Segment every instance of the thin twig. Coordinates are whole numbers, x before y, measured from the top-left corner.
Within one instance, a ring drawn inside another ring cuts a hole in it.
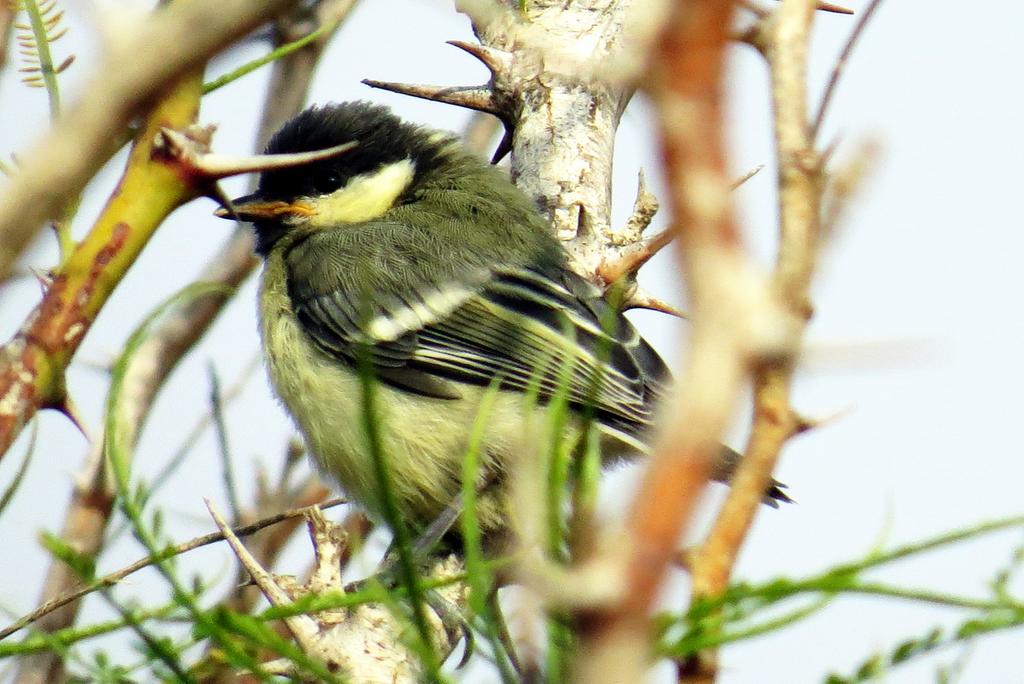
[[[221,541],[225,538],[223,532],[213,532],[168,548],[158,556],[148,556],[45,603],[36,609],[0,631],[0,641],[38,620],[42,617],[101,588],[115,585],[130,575],[157,562]],[[305,506],[298,508],[293,508],[257,521],[251,524],[231,528],[236,537],[245,537],[286,520],[302,517],[312,506]],[[335,498],[314,505],[324,510],[346,503],[345,498]]]
[[[731,191],[737,189],[764,169],[765,165],[763,164],[758,164],[750,169],[740,177],[733,181],[730,186]]]
[[[207,508],[224,538],[228,542],[236,556],[245,568],[252,580],[257,584],[272,606],[290,605],[293,601],[292,597],[280,587],[270,572],[263,569],[230,528],[213,503],[206,498]],[[304,652],[309,653],[315,650],[316,624],[311,617],[304,615],[293,615],[284,619],[294,637]]]
[[[812,141],[816,140],[831,102],[838,83],[846,65],[859,39],[871,18],[883,0],[870,0],[869,4],[859,18],[853,30],[833,66],[829,80],[825,89],[811,128],[810,136]]]
[[[209,366],[211,413],[217,441],[218,449],[221,459],[222,476],[233,520],[236,524],[242,520],[242,509],[238,494],[238,490],[234,474],[233,461],[227,431],[227,426],[224,418],[222,398],[219,379],[212,361]]]

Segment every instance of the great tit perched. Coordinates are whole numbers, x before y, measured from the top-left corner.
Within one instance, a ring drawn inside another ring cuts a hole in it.
[[[312,152],[355,140],[357,146],[342,155],[295,168],[263,172],[255,193],[238,199],[217,214],[254,223],[257,253],[265,260],[259,298],[261,333],[272,383],[321,468],[373,514],[382,510],[366,435],[361,386],[368,365],[377,381],[377,421],[399,511],[413,527],[423,528],[456,500],[461,488],[461,465],[484,394],[492,381],[501,384],[480,445],[482,490],[477,513],[484,532],[507,527],[507,490],[502,481],[515,458],[535,452],[538,438],[528,416],[561,390],[577,418],[589,407],[602,436],[602,460],[609,462],[646,451],[658,399],[670,377],[664,362],[628,321],[603,298],[600,291],[568,268],[565,252],[534,205],[503,172],[466,150],[454,136],[401,121],[385,107],[352,101],[308,109],[283,126],[271,139],[266,153]],[[726,481],[739,456],[724,447],[716,476]],[[766,494],[766,502],[788,501],[776,482]],[[524,398],[535,392],[531,409]],[[567,429],[578,432],[578,418]]]

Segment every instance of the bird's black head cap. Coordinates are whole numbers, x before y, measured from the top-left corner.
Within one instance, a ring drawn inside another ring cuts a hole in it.
[[[298,197],[327,194],[345,185],[353,177],[372,172],[385,165],[409,159],[415,163],[417,174],[427,171],[438,162],[439,147],[431,142],[429,132],[416,125],[403,122],[386,107],[362,101],[355,101],[309,108],[284,125],[271,139],[265,153],[290,153],[319,150],[353,141],[358,142],[356,147],[333,158],[290,169],[269,171],[262,174],[256,194],[265,199],[290,201]]]

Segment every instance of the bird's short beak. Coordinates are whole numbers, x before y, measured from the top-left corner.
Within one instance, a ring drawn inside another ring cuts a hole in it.
[[[316,214],[315,210],[307,204],[299,201],[289,203],[282,201],[267,201],[255,195],[249,195],[232,200],[229,206],[219,208],[214,212],[215,216],[227,219],[251,222],[274,220],[291,217],[307,217]]]

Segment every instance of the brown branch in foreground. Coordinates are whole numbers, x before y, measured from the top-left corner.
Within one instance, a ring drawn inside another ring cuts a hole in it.
[[[812,313],[809,290],[818,252],[823,174],[820,154],[815,153],[807,114],[806,71],[809,33],[816,6],[807,0],[785,0],[761,33],[763,50],[770,64],[774,110],[776,150],[779,162],[780,243],[771,285],[795,326],[792,339],[797,340]],[[743,461],[733,479],[732,488],[704,544],[698,550],[692,564],[693,598],[714,597],[725,591],[741,547],[749,531],[783,445],[802,429],[802,422],[789,404],[796,352],[796,344],[779,349],[777,355],[761,357],[754,366],[754,412],[752,430]],[[717,674],[717,651],[711,649],[701,652],[683,665],[688,682],[713,682]]]
[[[756,322],[767,299],[761,282],[753,277],[739,252],[739,235],[730,211],[722,127],[722,73],[734,2],[730,0],[703,0],[677,4],[653,56],[651,94],[658,108],[666,168],[671,188],[672,224],[678,226],[683,269],[692,299],[693,339],[670,432],[664,435],[634,501],[627,524],[628,549],[623,554],[626,571],[622,601],[583,619],[580,653],[573,678],[581,683],[641,681],[651,658],[649,613],[676,551],[678,539],[709,476],[719,434],[728,420],[744,375],[749,346],[757,347]]]

